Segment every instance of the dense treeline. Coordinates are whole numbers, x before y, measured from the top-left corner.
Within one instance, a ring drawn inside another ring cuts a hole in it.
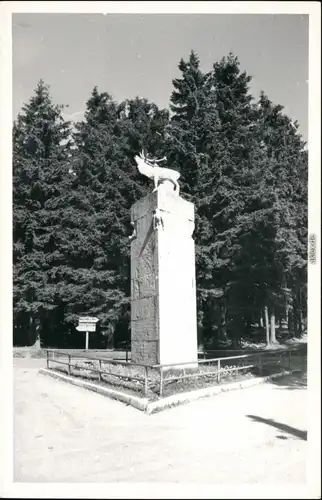
[[[179,63],[180,77],[174,80],[169,110],[162,109],[145,99],[137,98],[118,103],[107,93],[94,88],[87,102],[84,121],[74,124],[63,119],[64,107],[52,104],[49,87],[41,80],[28,104],[23,107],[13,126],[14,340],[16,344],[33,344],[41,341],[42,345],[83,347],[83,336],[74,330],[80,314],[96,315],[100,320],[97,334],[91,336],[92,346],[101,347],[111,346],[130,337],[129,323],[130,301],[129,262],[130,206],[151,190],[150,183],[137,172],[134,156],[143,148],[156,157],[167,155],[168,166],[181,171],[181,195],[196,204],[196,226],[194,236],[196,244],[198,325],[199,342],[216,345],[221,342],[237,343],[253,334],[270,342],[276,342],[276,328],[286,330],[292,335],[300,336],[305,328],[307,295],[306,278],[308,157],[298,126],[283,113],[283,106],[273,104],[263,91],[256,102],[249,89],[251,77],[241,70],[238,60],[232,53],[215,64],[209,72],[201,72],[198,56],[192,51],[188,59]]]

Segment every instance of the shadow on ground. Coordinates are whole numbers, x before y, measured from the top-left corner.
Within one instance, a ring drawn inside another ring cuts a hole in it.
[[[281,389],[295,390],[296,389],[307,389],[307,372],[299,371],[292,374],[274,378],[270,380],[270,383],[276,386]]]
[[[266,419],[258,416],[252,415],[246,415],[247,417],[256,422],[266,424],[276,428],[277,429],[293,436],[299,439],[303,440],[307,440],[307,431],[303,431],[295,428],[288,425],[277,422],[272,419]],[[283,436],[276,436],[280,439],[285,439],[285,437]]]

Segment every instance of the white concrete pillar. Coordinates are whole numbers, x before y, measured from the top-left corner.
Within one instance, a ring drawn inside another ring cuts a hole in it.
[[[132,362],[148,364],[189,363],[196,363],[198,358],[196,304],[195,263],[195,249],[192,235],[194,228],[194,205],[180,197],[174,192],[171,184],[165,183],[154,192],[134,204],[131,210],[131,219],[134,224],[136,234],[131,243],[131,318]]]

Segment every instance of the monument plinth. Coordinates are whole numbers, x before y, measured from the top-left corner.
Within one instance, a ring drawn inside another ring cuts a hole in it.
[[[197,332],[195,266],[195,248],[192,236],[194,228],[194,205],[180,197],[170,181],[166,180],[149,195],[137,201],[131,208],[131,219],[134,230],[131,239],[131,352],[132,362],[147,364],[197,363]]]

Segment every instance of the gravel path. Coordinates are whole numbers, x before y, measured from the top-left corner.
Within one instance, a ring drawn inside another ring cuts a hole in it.
[[[306,388],[304,379],[288,378],[278,382],[223,394],[149,416],[131,407],[77,387],[66,384],[38,374],[38,369],[44,366],[44,359],[14,359],[14,419],[15,441],[14,481],[23,482],[114,482],[139,481],[211,483],[219,485],[249,483],[261,484],[276,483],[305,483],[306,437]]]

